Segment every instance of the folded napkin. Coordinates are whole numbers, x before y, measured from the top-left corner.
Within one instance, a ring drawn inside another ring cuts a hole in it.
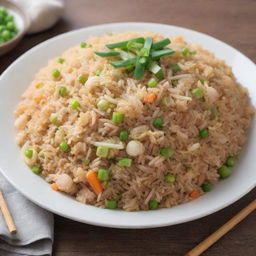
[[[30,23],[27,33],[29,34],[36,33],[40,32],[49,28],[53,26],[59,19],[63,13],[65,8],[65,0],[10,0],[19,6],[27,15],[29,19]]]
[[[37,206],[25,198],[8,183],[4,177],[0,173],[0,187],[12,215],[17,228],[17,234],[10,234],[1,213],[0,214],[0,256],[49,256],[52,254],[53,234],[53,228],[54,226],[52,214]]]

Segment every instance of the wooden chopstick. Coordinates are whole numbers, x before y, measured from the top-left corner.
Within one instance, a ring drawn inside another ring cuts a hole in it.
[[[15,234],[17,231],[16,227],[10,212],[8,208],[7,204],[5,200],[2,192],[0,190],[0,210],[1,210],[5,220],[7,226],[10,232],[10,233]]]
[[[186,256],[198,256],[206,250],[224,235],[234,227],[241,221],[245,218],[252,212],[256,209],[256,200],[252,202],[233,217],[220,228],[204,240],[185,255]]]

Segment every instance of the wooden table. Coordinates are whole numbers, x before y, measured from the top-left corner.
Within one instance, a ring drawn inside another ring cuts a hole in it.
[[[186,27],[211,35],[232,45],[256,62],[256,53],[255,49],[256,41],[256,0],[217,0],[213,1],[207,0],[196,0],[192,1],[186,0],[179,1],[155,0],[130,0],[126,1],[116,0],[77,0],[73,1],[69,0],[67,4],[67,10],[62,20],[52,29],[43,33],[26,37],[18,47],[9,54],[0,58],[0,73],[4,71],[17,57],[37,44],[58,34],[78,28],[97,24],[114,22],[131,21],[157,22]],[[160,255],[182,256],[190,249],[223,224],[231,217],[256,197],[256,188],[239,201],[225,209],[209,216],[192,222],[169,227],[144,230],[133,230],[115,229],[96,227],[75,222],[55,215],[55,233],[54,256],[124,256],[133,255],[137,256]],[[256,256],[256,211],[247,218],[205,253],[204,256],[217,256],[221,255],[228,256]]]

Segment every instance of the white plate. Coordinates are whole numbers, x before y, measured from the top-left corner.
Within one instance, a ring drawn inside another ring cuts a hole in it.
[[[197,200],[169,209],[162,209],[155,211],[128,212],[116,210],[101,209],[80,203],[69,197],[51,190],[49,185],[41,178],[33,174],[23,162],[20,152],[14,141],[15,136],[13,112],[23,93],[33,78],[34,74],[52,58],[60,54],[69,47],[79,43],[92,35],[99,36],[106,32],[125,31],[152,31],[168,36],[183,35],[190,43],[199,43],[205,48],[215,53],[218,57],[223,59],[231,66],[238,81],[249,90],[253,105],[256,106],[256,91],[255,80],[256,68],[255,64],[237,50],[226,44],[205,34],[178,27],[151,23],[117,23],[94,26],[73,31],[58,36],[44,42],[33,48],[18,59],[4,72],[0,79],[0,114],[1,118],[0,133],[0,166],[5,177],[22,193],[32,201],[44,208],[55,213],[74,220],[95,225],[120,228],[145,228],[165,226],[190,221],[207,215],[217,211],[233,203],[255,187],[256,181],[255,155],[256,149],[256,129],[251,129],[248,135],[249,139],[242,152],[240,162],[229,179],[219,182],[213,190]],[[254,118],[252,127],[256,126]]]

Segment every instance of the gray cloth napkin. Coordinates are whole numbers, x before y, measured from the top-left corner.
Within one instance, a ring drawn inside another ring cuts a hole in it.
[[[28,200],[12,187],[0,173],[0,188],[3,193],[17,228],[17,234],[10,234],[1,213],[0,214],[0,256],[48,256],[52,254],[53,232],[54,223],[52,214],[37,206]]]

